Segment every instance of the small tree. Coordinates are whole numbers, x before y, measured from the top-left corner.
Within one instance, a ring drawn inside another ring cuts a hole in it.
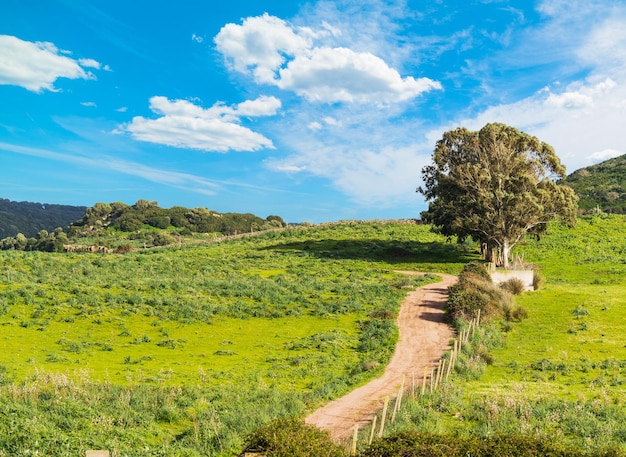
[[[499,123],[488,124],[477,132],[461,128],[446,132],[437,143],[433,156],[434,164],[424,167],[422,171],[424,186],[417,189],[429,203],[429,209],[422,213],[422,218],[433,225],[437,231],[448,236],[457,236],[460,241],[468,237],[480,242],[483,254],[486,259],[508,269],[510,250],[528,233],[541,234],[551,220],[560,219],[569,224],[575,224],[578,198],[570,187],[557,184],[556,179],[565,177],[565,169],[551,146],[515,128]]]

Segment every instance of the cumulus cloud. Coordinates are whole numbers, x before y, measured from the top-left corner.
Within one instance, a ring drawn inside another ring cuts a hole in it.
[[[81,79],[96,79],[92,73],[86,71],[83,67],[99,69],[102,65],[93,59],[82,59],[76,60],[66,56],[51,42],[33,42],[25,41],[13,36],[5,35],[0,35],[0,84],[20,86],[30,91],[39,93],[45,90],[56,91],[54,83],[58,78]]]
[[[391,68],[381,59],[369,53],[358,53],[346,48],[315,48],[307,55],[299,55],[284,68],[280,69],[276,85],[282,89],[289,90],[312,101],[327,102],[394,102],[405,101],[416,97],[422,93],[434,89],[441,89],[440,83],[426,78],[416,79],[410,76],[403,79],[396,70]]]
[[[252,74],[257,83],[272,84],[284,90],[291,91],[311,101],[330,103],[338,102],[383,104],[410,100],[427,91],[443,88],[439,82],[426,78],[402,77],[397,70],[391,67],[382,59],[368,52],[357,52],[347,47],[315,46],[316,39],[340,36],[339,30],[325,23],[320,30],[304,27],[294,27],[281,19],[267,14],[259,17],[246,18],[241,25],[231,23],[224,26],[214,40],[218,49],[225,57],[233,70]]]
[[[218,50],[230,61],[234,70],[245,73],[251,70],[257,82],[262,83],[273,83],[276,70],[282,66],[288,56],[293,56],[307,51],[312,45],[309,34],[298,34],[295,29],[279,18],[266,14],[262,16],[245,18],[242,25],[230,23],[223,27],[214,40]]]
[[[605,149],[607,150],[597,151],[591,154],[590,158],[596,163],[602,162],[610,159],[618,157],[624,154],[624,152],[618,150],[612,149]]]
[[[273,97],[264,96],[232,106],[217,103],[207,110],[186,100],[170,100],[160,95],[150,98],[150,109],[160,117],[152,120],[139,116],[133,118],[131,122],[118,128],[116,132],[129,132],[134,139],[180,148],[201,150],[209,152],[246,151],[254,151],[264,148],[273,148],[272,141],[260,134],[240,125],[241,117],[273,116],[281,108],[281,101]]]

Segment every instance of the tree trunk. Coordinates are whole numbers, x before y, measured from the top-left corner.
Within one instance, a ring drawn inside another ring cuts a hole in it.
[[[501,253],[502,256],[501,261],[501,266],[506,269],[510,268],[509,267],[509,257],[511,248],[507,239],[504,239],[502,244]]]

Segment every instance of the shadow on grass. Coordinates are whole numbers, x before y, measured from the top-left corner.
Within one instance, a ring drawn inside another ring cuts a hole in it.
[[[468,250],[466,246],[452,243],[408,241],[397,241],[370,239],[364,240],[342,240],[329,239],[325,240],[312,240],[275,245],[264,248],[265,250],[282,251],[300,251],[304,255],[312,255],[320,258],[362,260],[384,262],[395,265],[419,263],[440,264],[464,264],[477,258],[477,253]]]

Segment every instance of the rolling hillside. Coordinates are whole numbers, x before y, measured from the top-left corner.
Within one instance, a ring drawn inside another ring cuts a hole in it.
[[[567,177],[564,182],[573,188],[580,198],[579,205],[580,209],[589,212],[598,208],[604,212],[620,214],[626,214],[626,154],[595,165],[577,170]]]
[[[17,202],[6,199],[0,199],[0,239],[21,233],[28,237],[33,237],[41,230],[52,231],[59,227],[66,230],[69,225],[83,217],[85,213],[86,207],[43,203],[23,202]]]

